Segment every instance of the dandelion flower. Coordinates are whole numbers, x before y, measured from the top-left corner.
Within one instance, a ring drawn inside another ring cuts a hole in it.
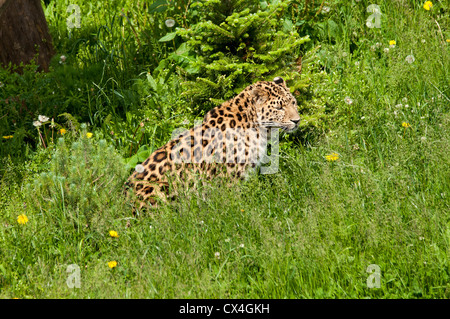
[[[13,135],[8,135],[10,136],[3,136],[3,139],[9,139],[13,138]]]
[[[47,122],[49,119],[49,117],[43,115],[39,115],[38,118],[38,120],[42,123]]]
[[[165,19],[165,24],[168,28],[172,28],[175,24],[175,20],[171,19],[167,19],[166,21]]]
[[[433,5],[431,1],[426,1],[423,6],[424,9],[428,11],[430,10]]]
[[[43,124],[39,121],[33,121],[33,126],[38,127],[39,127]]]
[[[450,39],[446,39],[446,42],[449,43],[450,43]]]
[[[67,133],[66,129],[62,128],[62,130],[61,128],[59,132],[62,136],[63,135]]]
[[[389,43],[390,48],[395,48],[396,44],[396,41],[394,40],[390,40]]]
[[[138,173],[143,173],[145,171],[145,167],[143,165],[139,164],[137,166],[136,164],[135,171]]]
[[[337,153],[333,153],[325,156],[327,160],[327,161],[331,162],[335,161],[339,159],[339,155]]]
[[[407,122],[403,122],[402,125],[402,127],[407,128],[412,126]]]
[[[18,216],[17,221],[19,224],[23,225],[27,223],[28,221],[28,219],[26,215],[24,214],[22,214]]]
[[[412,63],[416,60],[415,59],[413,55],[409,55],[406,57],[406,61],[411,64]]]
[[[91,138],[93,135],[93,133],[88,132],[87,134],[86,132],[86,137],[89,138]]]
[[[117,266],[117,262],[115,261],[112,261],[108,262],[108,267],[112,269],[116,267]]]
[[[119,236],[117,232],[113,230],[110,230],[109,233],[110,236],[114,238],[118,238]]]

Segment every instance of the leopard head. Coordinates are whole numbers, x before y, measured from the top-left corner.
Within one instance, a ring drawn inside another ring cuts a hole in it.
[[[258,124],[262,127],[269,128],[273,127],[280,128],[287,132],[292,132],[297,129],[300,121],[300,117],[297,108],[297,102],[294,96],[290,92],[284,80],[280,77],[276,77],[273,81],[263,81],[255,83],[250,90],[250,94],[253,98],[255,108],[257,114]]]

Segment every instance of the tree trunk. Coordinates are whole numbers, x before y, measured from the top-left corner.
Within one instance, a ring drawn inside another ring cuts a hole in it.
[[[21,61],[25,64],[29,63],[38,54],[36,63],[39,65],[39,70],[48,71],[50,60],[55,53],[52,44],[52,40],[49,32],[40,0],[0,0],[0,65],[4,67],[8,66],[10,62],[14,65],[20,66]],[[20,67],[16,71],[23,72]]]

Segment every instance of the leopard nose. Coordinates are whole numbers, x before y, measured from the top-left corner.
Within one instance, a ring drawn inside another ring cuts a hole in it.
[[[299,119],[291,120],[291,122],[293,122],[296,126],[300,121],[300,117]]]

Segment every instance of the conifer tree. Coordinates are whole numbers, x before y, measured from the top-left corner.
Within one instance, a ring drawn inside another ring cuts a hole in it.
[[[261,80],[271,80],[276,76],[281,76],[287,80],[292,89],[295,89],[295,81],[299,79],[299,75],[295,67],[296,53],[299,45],[309,40],[308,36],[300,37],[293,27],[291,21],[282,19],[291,1],[277,0],[269,2],[256,0],[245,1],[241,0],[202,0],[192,4],[190,10],[198,11],[199,22],[186,28],[179,28],[176,32],[184,41],[171,57],[183,68],[187,79],[185,95],[196,106],[200,105],[206,110],[234,96],[251,83]]]

